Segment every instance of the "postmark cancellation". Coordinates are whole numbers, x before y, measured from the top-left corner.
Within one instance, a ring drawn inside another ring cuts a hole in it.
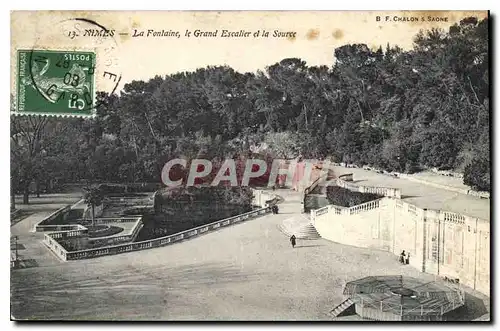
[[[32,50],[17,50],[17,93],[15,113],[26,115],[59,115],[92,116],[96,107],[95,92],[95,72],[96,56],[95,52],[89,51]]]
[[[46,28],[38,35],[32,39],[26,38],[11,51],[11,56],[16,58],[12,61],[11,69],[12,81],[15,87],[12,91],[11,115],[25,115],[67,117],[94,117],[99,104],[98,91],[107,94],[112,94],[116,92],[121,79],[121,72],[119,64],[119,42],[111,35],[101,32],[109,31],[106,27],[92,20],[80,18],[66,18]],[[100,32],[91,38],[73,33],[81,29]]]

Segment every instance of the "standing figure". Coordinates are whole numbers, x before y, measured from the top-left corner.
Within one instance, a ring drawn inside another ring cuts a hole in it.
[[[409,264],[410,257],[410,253],[408,252],[406,259],[405,264]]]
[[[292,248],[294,248],[296,244],[296,239],[295,235],[293,235],[290,237],[290,241],[292,245]]]
[[[403,250],[400,255],[400,259],[399,259],[401,264],[404,264],[405,262],[405,251]]]

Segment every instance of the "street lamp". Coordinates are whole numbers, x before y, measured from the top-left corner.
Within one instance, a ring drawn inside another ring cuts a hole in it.
[[[18,258],[18,236],[15,236],[15,260],[17,264]]]
[[[17,235],[13,237],[15,241],[15,256],[14,267],[17,267],[18,263],[18,247],[17,240],[18,242],[18,237]]]

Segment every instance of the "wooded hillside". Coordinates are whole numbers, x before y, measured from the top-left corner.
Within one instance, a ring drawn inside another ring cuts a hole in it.
[[[445,31],[437,30],[424,31],[415,36],[413,49],[405,52],[394,44],[372,49],[363,44],[346,45],[332,50],[331,66],[309,66],[302,59],[288,58],[255,73],[240,73],[227,66],[209,66],[195,71],[155,77],[148,81],[133,81],[125,86],[120,95],[105,97],[95,119],[50,118],[40,119],[21,117],[11,117],[11,176],[14,190],[24,192],[32,178],[42,183],[51,178],[65,183],[89,178],[94,181],[159,182],[161,169],[168,160],[181,156],[189,157],[221,158],[247,152],[252,144],[266,142],[274,157],[334,158],[338,162],[369,164],[383,169],[404,172],[414,172],[424,168],[435,167],[465,172],[464,182],[480,190],[490,190],[490,142],[488,36],[488,21],[469,18]]]

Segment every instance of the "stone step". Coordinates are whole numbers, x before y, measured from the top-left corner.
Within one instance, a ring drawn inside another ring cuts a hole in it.
[[[332,317],[337,317],[342,315],[343,314],[352,313],[354,310],[354,302],[349,298],[348,298],[340,304],[330,311],[330,314],[334,316]]]
[[[311,223],[309,223],[294,229],[290,229],[280,224],[279,229],[288,236],[295,235],[297,239],[320,239],[321,237],[317,231]]]

